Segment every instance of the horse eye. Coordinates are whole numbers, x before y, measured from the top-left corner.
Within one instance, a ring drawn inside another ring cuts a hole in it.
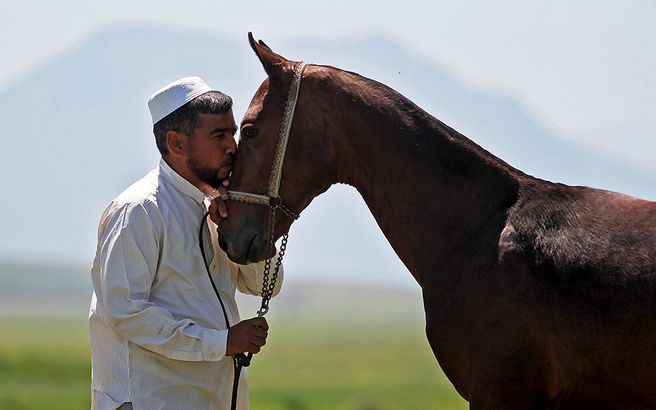
[[[241,134],[242,138],[247,138],[245,139],[256,137],[259,131],[259,130],[253,126],[249,126],[247,127],[246,127],[241,130]]]

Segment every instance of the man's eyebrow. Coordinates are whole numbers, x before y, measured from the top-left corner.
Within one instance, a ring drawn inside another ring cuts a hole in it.
[[[229,132],[235,133],[237,130],[237,128],[226,128],[218,127],[216,128],[210,132],[210,134],[214,134],[218,133]]]

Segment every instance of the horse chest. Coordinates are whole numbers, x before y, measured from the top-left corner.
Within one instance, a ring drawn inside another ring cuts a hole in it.
[[[467,398],[477,385],[486,384],[493,380],[514,380],[518,383],[526,383],[524,374],[527,370],[525,363],[542,363],[534,350],[530,327],[535,318],[535,312],[527,308],[527,298],[525,286],[503,278],[504,273],[492,267],[486,273],[474,270],[459,273],[463,280],[451,283],[444,287],[424,291],[427,336],[435,356],[446,374],[459,392]],[[541,370],[537,367],[529,372],[541,375]]]

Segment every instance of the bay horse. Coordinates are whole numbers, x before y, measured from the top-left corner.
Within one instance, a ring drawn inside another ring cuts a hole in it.
[[[441,367],[458,392],[470,403],[470,409],[607,409],[656,408],[656,203],[613,192],[549,182],[526,174],[505,163],[384,84],[330,66],[310,65],[305,69],[282,172],[280,197],[291,211],[299,213],[335,182],[356,187],[394,250],[422,288],[428,341]],[[295,65],[249,35],[249,42],[268,75],[255,94],[241,124],[241,135],[230,184],[237,191],[266,192],[283,110]],[[230,216],[220,222],[220,244],[233,261],[243,264],[271,257],[266,241],[268,207],[230,201]],[[293,219],[278,215],[274,227],[275,239],[288,232]]]

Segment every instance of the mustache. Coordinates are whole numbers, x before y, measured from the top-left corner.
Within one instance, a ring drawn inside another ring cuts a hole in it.
[[[220,165],[222,167],[227,166],[232,167],[234,164],[234,154],[230,154],[227,158],[222,161]]]

